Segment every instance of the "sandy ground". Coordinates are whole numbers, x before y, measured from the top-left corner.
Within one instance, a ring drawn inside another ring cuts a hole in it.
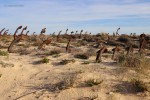
[[[59,57],[56,58],[52,56],[48,56],[46,57],[50,59],[50,62],[46,64],[36,63],[44,57],[41,55],[36,55],[34,54],[38,52],[33,52],[30,54],[26,55],[22,55],[14,53],[10,54],[9,55],[8,57],[4,57],[0,56],[0,61],[4,62],[8,64],[4,69],[0,63],[0,100],[150,100],[150,93],[146,92],[147,93],[129,93],[127,90],[128,86],[124,85],[124,83],[132,77],[136,77],[136,73],[135,72],[131,70],[127,70],[126,68],[120,67],[113,61],[109,58],[103,58],[103,62],[101,63],[94,63],[95,57],[95,56],[89,57],[91,58],[87,61],[91,61],[91,63],[89,64],[81,64],[86,60],[81,60],[76,58],[71,54],[65,53],[61,53]],[[77,76],[74,78],[75,82],[74,81],[73,86],[66,89],[53,91],[52,86],[52,84],[55,84],[66,78],[69,78],[74,75]],[[85,81],[90,79],[94,79],[103,81],[101,84],[90,87],[84,85]],[[70,63],[66,65],[59,65],[58,63],[64,59],[75,59],[75,63]],[[121,84],[121,91],[117,91],[120,87]],[[49,50],[53,49],[52,45]],[[80,48],[84,51],[84,47]]]

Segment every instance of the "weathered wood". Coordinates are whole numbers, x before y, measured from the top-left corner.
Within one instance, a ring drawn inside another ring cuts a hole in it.
[[[104,45],[101,49],[100,47],[100,51],[99,49],[96,54],[97,54],[96,58],[96,62],[101,62],[102,61],[101,57],[102,59],[102,53],[107,52],[107,49]]]
[[[112,58],[114,61],[117,57],[116,56],[117,54],[120,50],[119,46],[116,46],[116,47],[112,49],[113,53]]]
[[[16,35],[18,30],[22,28],[22,26],[19,26],[16,30],[14,34],[14,38],[10,45],[9,44],[8,51],[9,53],[13,53],[13,52],[12,48],[14,44],[18,42],[22,39],[22,35],[18,36]]]
[[[70,53],[71,51],[70,45],[71,39],[69,39],[69,40],[66,47],[66,52]]]

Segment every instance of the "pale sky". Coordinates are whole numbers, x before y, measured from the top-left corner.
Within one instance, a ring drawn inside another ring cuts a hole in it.
[[[28,31],[29,29],[32,34],[34,31],[39,34],[42,28],[46,27],[47,28],[46,32],[47,34],[55,32],[59,32],[59,30],[63,30],[63,34],[68,27],[69,31],[74,31],[83,29],[85,31],[92,32],[93,34],[101,32],[107,32],[112,33],[116,31],[119,26],[122,29],[118,32],[123,34],[128,33],[135,33],[133,32],[140,33],[150,33],[150,0],[0,0],[0,30],[3,28],[10,29],[11,34],[12,32],[13,34],[15,30],[19,25],[28,26]]]

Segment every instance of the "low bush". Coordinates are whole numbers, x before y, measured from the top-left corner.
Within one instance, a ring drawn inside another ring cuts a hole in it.
[[[41,61],[41,63],[49,63],[49,59],[47,58],[43,58]]]
[[[57,55],[61,53],[61,51],[59,50],[53,50],[49,52],[48,55]]]
[[[65,65],[69,63],[74,63],[76,61],[74,59],[70,60],[65,60],[67,59],[63,60],[58,64],[63,65]]]
[[[61,81],[53,85],[55,91],[56,90],[63,90],[73,87],[73,86],[75,82],[75,76],[69,76],[71,77],[67,77],[65,78]]]
[[[144,82],[136,79],[132,79],[130,83],[131,83],[132,87],[133,88],[135,92],[143,92],[148,91],[148,88]]]
[[[119,41],[123,43],[126,43],[131,41],[129,37],[127,36],[121,36],[118,38],[118,42]]]
[[[89,59],[89,55],[85,53],[81,54],[77,54],[74,56],[75,58],[84,59]]]
[[[89,55],[87,56],[96,56],[96,50],[92,48],[91,48],[87,50],[86,53],[87,54]]]
[[[137,54],[138,55],[122,55],[124,54],[120,55],[119,54],[118,63],[122,65],[120,66],[127,67],[131,67],[142,68],[146,67],[145,68],[149,66],[150,66],[150,62],[149,59],[144,57]]]

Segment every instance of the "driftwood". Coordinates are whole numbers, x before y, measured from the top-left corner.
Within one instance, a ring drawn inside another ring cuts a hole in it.
[[[46,38],[46,35],[44,33],[46,32],[46,28],[43,28],[40,33],[39,37],[43,42]]]
[[[0,31],[0,35],[2,35],[2,32],[6,29],[4,28]]]
[[[51,38],[47,38],[47,39],[43,41],[41,45],[39,45],[38,49],[42,49],[44,45],[49,45],[51,42]]]
[[[71,34],[72,36],[74,32],[72,30]]]
[[[15,34],[19,31],[18,30],[22,28],[22,26],[19,26],[16,30],[14,34],[14,38],[9,47],[8,46],[8,51],[9,53],[13,53],[13,52],[12,48],[14,44],[20,42],[18,41],[22,40],[22,35],[18,36]]]
[[[7,36],[9,29],[7,30],[5,30],[3,36]]]
[[[117,57],[116,56],[117,54],[120,50],[119,46],[116,46],[116,47],[112,49],[113,53],[112,58],[114,60],[116,60]]]
[[[83,38],[82,37],[82,34],[83,30],[80,31],[79,39]]]
[[[78,32],[77,30],[75,33],[75,36]]]
[[[97,51],[96,62],[101,62],[102,60],[101,61],[102,53],[104,53],[108,51],[106,47],[104,46],[100,48],[101,49]]]
[[[118,35],[119,36],[118,30],[119,32],[120,28],[121,27],[119,27],[116,32],[116,37]]]
[[[70,45],[71,39],[69,39],[69,40],[66,47],[66,52],[70,53],[71,51]]]
[[[34,31],[32,35],[35,36],[36,31],[35,33]]]
[[[115,33],[113,31],[113,37],[115,37]]]
[[[67,34],[68,30],[67,28],[65,34]]]
[[[40,33],[41,34],[45,33],[46,32],[46,28],[43,28]]]
[[[59,41],[60,33],[63,31],[59,31],[58,35],[57,36],[57,43]]]
[[[133,49],[132,45],[129,46],[124,49],[127,51],[127,55],[133,54],[134,49]]]
[[[26,33],[26,37],[28,35],[29,31],[27,31]]]
[[[28,29],[27,28],[27,26],[23,28],[20,34],[21,36],[23,34],[24,30]]]
[[[139,53],[140,53],[145,49],[146,45],[146,38],[145,40],[146,36],[144,33],[140,35],[139,40],[140,44],[139,47]]]

